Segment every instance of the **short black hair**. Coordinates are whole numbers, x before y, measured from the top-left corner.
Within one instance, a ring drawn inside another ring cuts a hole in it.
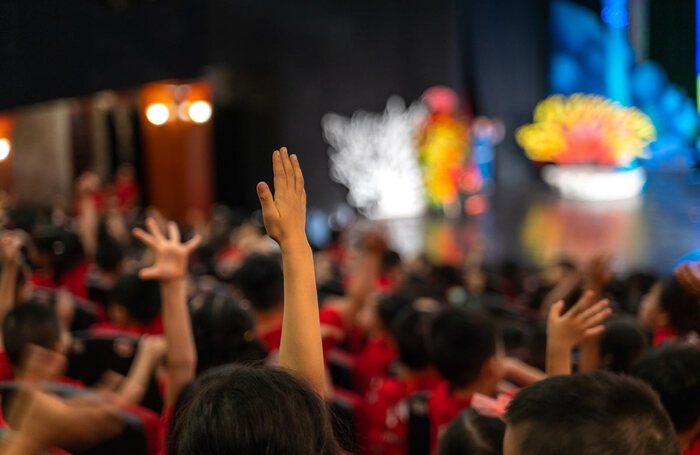
[[[462,308],[448,308],[439,313],[435,318],[431,326],[429,338],[429,352],[434,364],[441,376],[448,380],[454,388],[462,388],[472,383],[478,378],[485,363],[497,353],[497,331],[494,324],[489,317],[480,312]]]
[[[97,265],[100,270],[107,272],[114,272],[118,270],[123,260],[124,256],[122,248],[120,244],[115,239],[110,236],[104,223],[101,223],[98,233],[98,241],[95,259]]]
[[[691,428],[700,420],[700,348],[689,344],[671,344],[650,351],[640,360],[633,370],[633,374],[646,382],[658,393],[661,400],[672,421],[677,432],[682,432]]]
[[[602,360],[602,367],[607,370],[618,373],[629,373],[635,363],[649,348],[651,344],[650,333],[646,331],[644,326],[639,323],[636,318],[629,316],[624,316],[613,319],[607,323],[603,332],[600,337],[600,353]]]
[[[391,269],[401,265],[402,261],[399,253],[393,250],[386,250],[382,255],[380,262],[380,269],[381,273],[385,273]]]
[[[700,334],[700,300],[697,296],[687,292],[676,278],[674,277],[663,281],[660,301],[660,306],[669,316],[671,326],[677,330],[681,336],[694,332]]]
[[[234,300],[223,295],[211,292],[197,296],[192,300],[192,322],[193,332],[197,353],[197,371],[201,373],[211,368],[234,362],[248,364],[255,364],[263,362],[267,356],[267,352],[262,344],[255,337],[254,321],[250,313],[239,306]]]
[[[339,455],[339,449],[334,437],[328,411],[324,402],[306,383],[283,370],[269,367],[256,368],[237,365],[225,365],[208,371],[183,391],[173,412],[167,444],[168,455],[268,454],[291,455],[302,454]]]
[[[158,282],[153,280],[142,280],[136,273],[132,273],[121,276],[117,281],[112,290],[111,297],[111,302],[125,308],[131,318],[141,324],[146,325],[150,323],[160,314],[161,308],[161,297],[160,286]]]
[[[500,419],[481,415],[471,408],[465,410],[451,422],[440,439],[438,455],[503,455],[503,442],[505,431],[505,423]]]
[[[377,314],[381,322],[387,329],[391,329],[397,316],[401,313],[401,311],[411,306],[413,299],[404,293],[397,293],[395,294],[387,294],[380,297],[376,308]]]
[[[34,245],[38,251],[49,256],[53,274],[53,279],[58,283],[63,276],[85,258],[84,250],[79,237],[76,233],[61,226],[47,225],[43,225],[36,228],[32,234],[32,240]]]
[[[278,258],[270,255],[254,254],[247,258],[236,273],[234,279],[235,284],[245,298],[255,310],[262,311],[268,310],[278,306],[283,302],[284,290],[284,283],[282,267]]]
[[[538,382],[520,391],[509,404],[506,415],[508,430],[517,442],[520,455],[678,455],[679,448],[672,424],[658,397],[650,387],[638,379],[603,371],[596,372],[554,376]]]
[[[54,350],[60,339],[60,325],[54,309],[50,305],[34,302],[28,302],[15,307],[7,314],[2,326],[4,348],[10,362],[13,366],[19,365],[27,345],[32,344],[48,349]]]
[[[427,344],[427,339],[429,332],[432,317],[431,313],[417,310],[409,306],[399,313],[392,326],[392,334],[397,346],[399,359],[403,365],[414,370],[419,370],[427,368],[431,364]]]

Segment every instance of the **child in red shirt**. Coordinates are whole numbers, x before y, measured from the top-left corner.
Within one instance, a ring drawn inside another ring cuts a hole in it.
[[[675,341],[696,338],[700,335],[700,307],[697,296],[687,291],[675,277],[664,281],[656,283],[644,298],[640,306],[638,314],[639,319],[647,325],[654,333],[653,345],[658,346],[668,341]]]

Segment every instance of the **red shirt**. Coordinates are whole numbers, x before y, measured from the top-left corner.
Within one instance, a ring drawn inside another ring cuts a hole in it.
[[[653,346],[656,347],[666,342],[671,342],[677,340],[679,336],[678,332],[674,328],[666,327],[667,328],[662,328],[655,331],[653,337]]]
[[[13,373],[13,368],[10,362],[6,352],[2,351],[0,354],[0,381],[8,381],[12,380],[14,376]]]
[[[683,453],[683,455],[700,455],[700,438],[698,438],[692,443],[690,445]]]
[[[45,287],[55,289],[60,288],[64,288],[69,291],[73,295],[84,299],[88,299],[88,289],[86,284],[86,280],[89,269],[89,263],[86,261],[82,261],[62,276],[59,282],[55,281],[53,276],[48,274],[35,272],[31,275],[30,282],[36,286]]]
[[[89,329],[98,331],[113,332],[126,333],[140,335],[162,335],[164,332],[162,318],[159,314],[150,324],[143,326],[139,326],[125,325],[127,326],[118,325],[110,321],[101,322],[91,325]]]
[[[388,369],[390,365],[397,357],[398,353],[395,347],[390,343],[389,339],[386,335],[382,334],[376,336],[368,341],[360,354],[358,355],[355,368],[356,372],[355,382],[358,392],[363,395],[369,391],[371,383],[374,379],[388,376]]]
[[[429,375],[418,378],[405,379],[395,378],[383,378],[375,383],[367,395],[365,407],[365,413],[367,417],[367,438],[368,454],[404,455],[407,451],[406,442],[409,413],[407,398],[417,392],[433,389],[440,381],[438,375]]]
[[[431,453],[435,453],[438,446],[439,439],[446,426],[466,408],[470,407],[471,403],[471,397],[464,398],[453,395],[450,384],[446,381],[442,381],[438,386],[434,388],[428,400],[428,411],[431,423]]]
[[[322,329],[322,336],[323,350],[324,354],[336,346],[344,337],[344,324],[341,315],[335,309],[329,308],[322,308],[319,312],[319,318]],[[258,337],[270,353],[279,350],[281,340],[282,328],[282,318],[281,316],[277,324],[266,331],[258,333]]]

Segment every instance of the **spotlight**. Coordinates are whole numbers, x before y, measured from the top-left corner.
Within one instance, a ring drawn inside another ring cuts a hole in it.
[[[161,103],[156,103],[148,106],[146,110],[146,116],[149,122],[155,125],[162,125],[167,122],[170,116],[169,110],[167,106]]]
[[[9,140],[4,138],[0,138],[0,161],[3,161],[8,158],[11,149],[11,145]]]
[[[196,123],[204,123],[208,121],[211,117],[212,113],[212,109],[210,103],[203,101],[196,101],[189,106],[188,114],[192,121]]]

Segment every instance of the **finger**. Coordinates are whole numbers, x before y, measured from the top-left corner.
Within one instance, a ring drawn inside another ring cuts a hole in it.
[[[595,292],[588,290],[584,294],[574,306],[568,312],[571,316],[575,316],[581,313],[595,303]]]
[[[586,320],[584,324],[588,327],[592,327],[596,326],[600,324],[612,314],[612,310],[608,308],[605,308]]]
[[[609,304],[609,300],[603,299],[597,303],[579,314],[579,319],[580,317],[584,321],[600,312],[606,308]]]
[[[150,217],[146,221],[146,226],[148,230],[158,242],[166,240],[165,239],[157,223],[154,218]]]
[[[157,245],[156,241],[154,237],[143,230],[139,228],[133,228],[132,232],[134,236],[146,245],[151,248],[155,248]]]
[[[286,147],[282,147],[280,150],[283,165],[286,177],[286,182],[288,186],[293,186],[294,180],[294,172],[292,164]]]
[[[268,220],[268,217],[275,217],[279,216],[279,214],[276,206],[271,192],[268,185],[264,182],[259,182],[256,188],[257,192],[260,202],[263,213],[263,218]]]
[[[194,236],[184,244],[184,246],[188,251],[192,251],[200,245],[202,239],[200,235],[198,233]]]
[[[158,275],[157,270],[153,267],[149,267],[139,271],[139,277],[143,280],[151,280],[158,279]]]
[[[293,154],[295,155],[291,155],[292,164],[295,178],[295,187],[297,192],[300,193],[304,190],[304,178],[302,173],[297,155]]]
[[[278,191],[286,185],[286,177],[284,168],[280,152],[276,149],[272,157],[273,165],[274,183],[275,191]]]
[[[597,336],[601,334],[604,330],[604,326],[602,325],[598,325],[598,326],[588,329],[584,332],[584,338],[587,338]]]
[[[554,321],[560,317],[564,307],[564,302],[563,300],[559,300],[550,307],[549,316],[549,318],[548,318],[550,322]]]
[[[170,221],[169,223],[168,221],[169,240],[179,244],[180,242],[180,233],[176,223],[172,221]]]

